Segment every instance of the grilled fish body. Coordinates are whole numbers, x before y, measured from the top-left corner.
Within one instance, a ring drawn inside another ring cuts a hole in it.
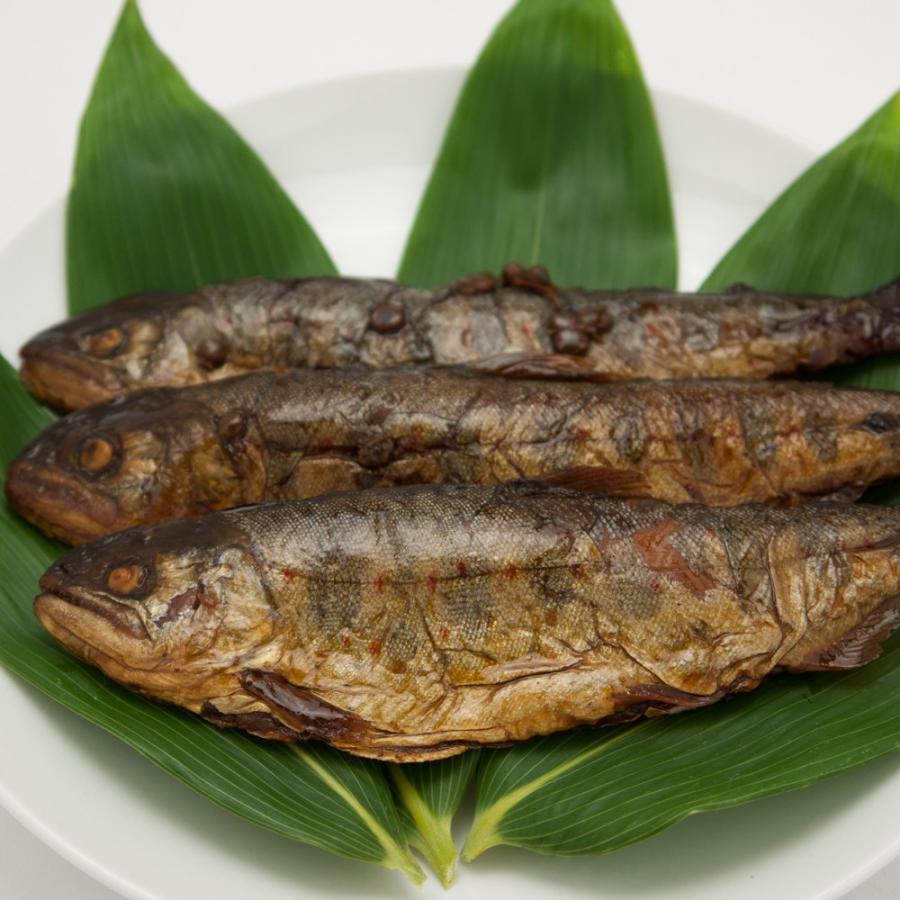
[[[785,501],[835,493],[848,499],[875,481],[900,474],[900,393],[839,389],[822,384],[729,380],[606,384],[515,380],[458,370],[424,367],[401,370],[310,370],[287,373],[259,372],[212,384],[176,389],[153,389],[78,412],[58,421],[26,448],[7,474],[7,495],[20,513],[53,535],[75,544],[128,527],[266,500],[300,499],[333,490],[416,483],[493,483],[569,470],[556,478],[610,494],[727,505],[750,501]]]
[[[431,486],[337,494],[305,501],[257,506],[122,533],[67,552],[43,577],[35,611],[58,641],[120,682],[150,697],[185,707],[217,723],[282,740],[320,739],[355,754],[397,761],[424,760],[564,729],[705,705],[731,692],[750,690],[775,668],[796,671],[852,668],[868,661],[897,622],[900,596],[900,508],[839,505],[776,508],[756,505],[720,509],[612,499],[520,482],[495,487]]]
[[[330,278],[284,281],[260,279],[210,286],[184,296],[134,295],[71,319],[34,337],[23,349],[22,377],[30,390],[47,403],[68,411],[144,387],[201,383],[257,369],[340,367],[355,363],[377,368],[423,363],[453,364],[505,355],[559,353],[573,357],[570,375],[605,379],[731,377],[759,378],[821,367],[900,348],[900,281],[865,296],[847,299],[767,294],[740,287],[724,294],[680,294],[658,289],[611,292],[556,289],[542,270],[509,265],[500,280],[477,275],[438,291],[405,288],[389,281]],[[521,362],[492,359],[489,366],[526,374],[543,374],[531,359]]]

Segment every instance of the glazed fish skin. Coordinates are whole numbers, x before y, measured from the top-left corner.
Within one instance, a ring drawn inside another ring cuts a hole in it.
[[[351,753],[396,761],[421,761],[573,727],[707,705],[730,692],[750,690],[775,668],[796,671],[854,668],[877,656],[880,643],[897,624],[900,595],[900,508],[812,504],[789,509],[752,505],[722,509],[611,499],[521,482],[497,487],[429,486],[328,495],[314,500],[256,506],[121,533],[67,552],[43,577],[35,608],[40,620],[61,643],[117,680],[153,698],[185,707],[216,722],[280,740],[322,739]]]
[[[509,368],[495,356],[554,352],[574,356],[580,376],[604,379],[730,377],[758,378],[812,369],[900,348],[900,281],[865,296],[846,299],[768,294],[741,287],[722,294],[679,294],[657,289],[610,292],[560,289],[551,284],[544,269],[508,265],[499,280],[487,275],[473,276],[436,291],[407,288],[388,281],[327,278],[276,281],[260,279],[210,286],[184,296],[145,294],[125,298],[66,321],[36,336],[23,347],[22,379],[39,399],[68,411],[141,388],[202,383],[258,369],[338,367],[356,363],[375,368],[427,363],[444,365],[491,359],[494,367]]]
[[[454,369],[424,367],[401,370],[336,369],[254,373],[207,385],[150,390],[71,414],[53,425],[26,448],[7,474],[7,495],[18,512],[52,535],[75,544],[132,526],[268,500],[300,499],[329,491],[417,483],[493,483],[572,470],[561,479],[610,494],[722,505],[751,501],[782,502],[837,493],[844,499],[857,495],[870,483],[900,474],[900,393],[840,389],[817,383],[711,380],[630,383],[542,382],[503,378]]]

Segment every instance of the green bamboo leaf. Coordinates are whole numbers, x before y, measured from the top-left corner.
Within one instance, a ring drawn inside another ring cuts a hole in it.
[[[412,765],[391,765],[388,770],[406,815],[405,819],[408,837],[411,844],[420,850],[444,886],[449,887],[455,879],[457,851],[451,833],[452,821],[474,772],[478,757],[477,753],[474,751],[428,764]]]
[[[846,295],[869,290],[900,275],[900,91],[858,129],[801,175],[762,215],[733,246],[705,281],[702,289],[717,290],[739,280],[761,289]],[[900,389],[900,355],[870,360],[826,374],[830,380],[872,388]]]
[[[39,577],[62,549],[20,520],[3,501],[0,512],[0,663],[64,706],[120,738],[152,762],[220,806],[270,830],[346,857],[377,863],[401,870],[417,883],[425,877],[409,853],[383,767],[318,744],[288,745],[257,740],[236,731],[222,731],[186,713],[139,698],[63,651],[41,627],[31,611]],[[50,416],[26,394],[9,364],[0,356],[0,386],[6,405],[0,463],[5,467],[21,446],[46,424]]]
[[[480,270],[496,271],[509,260],[546,265],[557,283],[617,287],[645,284],[675,285],[677,258],[668,182],[654,115],[633,46],[610,0],[521,0],[497,28],[465,82],[410,235],[399,271],[400,280],[431,287]]]
[[[648,837],[694,813],[731,807],[764,796],[795,789],[900,748],[900,636],[896,636],[879,661],[845,675],[823,674],[810,677],[785,676],[726,704],[675,716],[650,719],[635,726],[576,732],[541,739],[503,751],[485,751],[480,771],[476,817],[462,854],[469,861],[494,845],[510,844],[543,853],[563,855],[610,852]]]
[[[645,838],[697,812],[724,808],[807,785],[900,748],[900,637],[891,639],[881,659],[853,673],[778,678],[749,695],[680,716],[651,719],[634,726],[553,736],[508,750],[482,753],[476,816],[462,858],[470,860],[496,844],[512,844],[546,854],[606,853]],[[764,289],[848,294],[869,289],[900,274],[900,95],[896,95],[861,128],[802,175],[759,219],[716,268],[703,287],[713,290],[740,280]],[[900,367],[892,361],[846,369],[841,378],[853,383],[900,389]]]
[[[334,273],[334,267],[317,237],[256,154],[218,113],[205,105],[148,35],[134,0],[127,0],[101,65],[81,126],[67,215],[67,274],[70,311],[77,312],[125,294],[151,289],[186,290],[207,283],[255,275],[283,277]]]

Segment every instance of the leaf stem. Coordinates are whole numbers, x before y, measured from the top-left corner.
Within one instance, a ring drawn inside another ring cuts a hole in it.
[[[509,811],[533,793],[553,780],[586,761],[604,752],[611,746],[624,738],[627,734],[642,730],[652,723],[653,719],[647,719],[639,724],[620,731],[605,739],[599,740],[597,744],[574,756],[526,784],[521,785],[482,810],[477,810],[471,830],[464,845],[461,855],[464,862],[469,862],[491,847],[504,843],[504,840],[498,829],[500,822]]]
[[[515,803],[517,798],[510,803],[504,801],[513,798],[509,797],[503,799],[490,807],[483,813],[476,813],[476,817],[462,849],[461,857],[464,862],[470,862],[486,850],[503,843],[503,839],[498,830],[498,825],[503,817]]]
[[[389,772],[404,804],[413,818],[422,840],[416,844],[444,887],[449,888],[455,880],[457,852],[451,833],[452,815],[435,816],[416,789],[404,773],[402,764],[388,766]]]
[[[347,804],[369,829],[385,850],[385,856],[382,863],[385,867],[398,869],[408,876],[414,884],[419,885],[425,881],[425,874],[409,853],[407,849],[401,846],[375,818],[369,810],[325,767],[303,748],[292,744],[291,750]]]

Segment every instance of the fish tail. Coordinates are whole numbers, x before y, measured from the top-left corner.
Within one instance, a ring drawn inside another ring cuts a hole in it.
[[[793,672],[824,671],[839,671],[858,668],[877,659],[881,655],[884,643],[900,624],[900,596],[896,595],[889,598],[873,610],[848,632],[838,638],[833,645],[799,657],[794,649],[786,655],[781,664],[784,669]]]

